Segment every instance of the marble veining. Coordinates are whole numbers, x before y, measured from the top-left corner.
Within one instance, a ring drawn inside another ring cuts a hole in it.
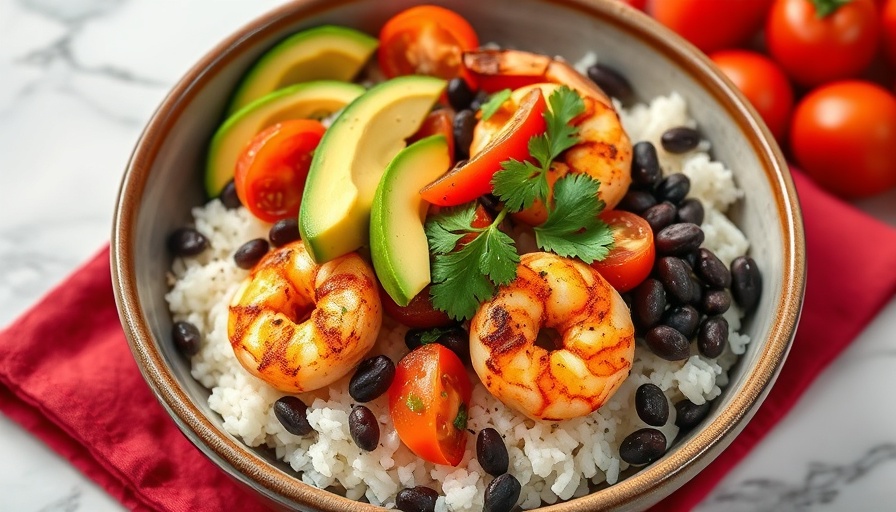
[[[809,462],[808,470],[802,481],[793,483],[779,479],[750,479],[733,486],[724,485],[717,489],[698,509],[703,512],[713,509],[735,512],[740,511],[771,512],[801,512],[810,510],[817,506],[834,504],[845,488],[885,464],[896,460],[896,443],[886,443],[873,447],[855,461],[842,464],[832,464],[816,462]]]
[[[171,85],[203,54],[239,25],[286,0],[167,0],[0,0],[0,277],[0,326],[6,326],[105,244],[110,236],[113,207],[121,175],[139,133]],[[728,475],[698,509],[702,512],[747,511],[841,511],[896,510],[896,412],[891,399],[896,383],[896,307],[894,300],[831,367],[820,376],[788,416]],[[0,414],[0,511],[116,512],[124,509],[120,504],[19,425]],[[861,202],[858,206],[882,220],[896,226],[896,196],[895,192]]]

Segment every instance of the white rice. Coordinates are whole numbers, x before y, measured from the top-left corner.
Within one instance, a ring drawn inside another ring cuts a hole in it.
[[[462,461],[456,468],[424,462],[404,447],[392,427],[385,395],[367,405],[379,420],[382,433],[379,446],[371,452],[361,451],[350,438],[347,417],[354,403],[347,392],[347,377],[327,389],[299,396],[308,406],[308,420],[316,432],[304,438],[289,434],[273,413],[273,404],[282,394],[246,372],[235,359],[227,335],[228,300],[248,272],[233,265],[233,252],[245,241],[267,235],[269,226],[254,219],[245,209],[226,210],[217,199],[193,210],[196,228],[210,239],[212,249],[195,258],[174,261],[170,279],[171,289],[166,297],[175,321],[190,321],[203,333],[203,348],[191,359],[193,377],[210,390],[209,406],[222,417],[224,429],[250,446],[268,446],[297,472],[297,477],[310,485],[342,491],[348,498],[393,508],[396,494],[402,488],[423,485],[439,490],[438,511],[482,511],[484,488],[492,478],[483,472],[475,457],[475,439],[471,435]],[[639,343],[631,374],[607,404],[589,416],[560,422],[536,422],[516,413],[491,396],[471,371],[475,386],[467,427],[476,432],[489,426],[504,434],[510,457],[510,472],[523,485],[519,505],[526,510],[587,494],[593,485],[618,482],[628,464],[619,458],[619,445],[629,433],[647,426],[638,417],[633,406],[635,390],[649,381],[663,389],[672,404],[685,397],[698,405],[717,397],[728,380],[727,371],[745,349],[750,337],[739,334],[741,312],[734,305],[725,315],[730,327],[729,347],[716,361],[704,357],[695,350],[687,361],[670,362],[657,357]],[[665,153],[658,141],[663,131],[678,125],[694,126],[683,99],[674,93],[621,112],[623,124],[633,141],[650,140],[657,146],[663,173],[683,172],[692,179],[691,195],[702,200],[706,213],[702,227],[706,236],[704,246],[716,253],[725,264],[748,250],[747,239],[723,214],[741,195],[728,168],[708,157],[708,143],[685,156]],[[373,354],[384,353],[396,361],[407,351],[403,341],[405,329],[386,318]],[[662,429],[670,444],[676,438],[675,409],[670,407],[671,417]]]

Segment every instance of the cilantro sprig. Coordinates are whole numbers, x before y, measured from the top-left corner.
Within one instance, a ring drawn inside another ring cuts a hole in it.
[[[511,96],[511,89],[504,89],[491,95],[487,101],[481,105],[480,109],[481,113],[481,118],[483,121],[487,120],[494,115]]]
[[[431,251],[434,255],[431,271],[432,278],[431,295],[434,307],[443,311],[456,320],[471,319],[480,303],[494,296],[496,287],[514,280],[519,257],[512,238],[498,228],[508,211],[502,210],[488,227],[472,227],[475,216],[476,202],[445,210],[427,221],[425,228]],[[455,250],[459,242],[467,235],[473,235],[473,239],[464,244],[460,249]]]
[[[548,210],[547,220],[541,225],[534,228],[538,247],[566,257],[576,257],[588,263],[604,258],[613,244],[612,234],[608,226],[597,217],[605,205],[597,198],[600,182],[585,174],[569,174],[558,179],[554,185],[552,201],[547,200],[550,192],[547,177],[556,158],[569,148],[580,142],[577,129],[570,122],[585,111],[585,104],[581,97],[569,87],[561,86],[548,97],[548,108],[545,112],[546,133],[530,138],[528,145],[529,154],[535,162],[511,159],[502,163],[502,168],[494,176],[492,182],[494,193],[512,213],[531,207],[537,201],[545,202]]]

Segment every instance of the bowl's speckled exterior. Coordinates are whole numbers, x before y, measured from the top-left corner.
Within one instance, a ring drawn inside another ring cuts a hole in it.
[[[602,61],[624,72],[643,99],[676,90],[688,100],[690,111],[712,143],[714,157],[729,164],[747,197],[734,208],[733,217],[751,241],[751,253],[764,273],[764,290],[758,309],[744,327],[753,340],[704,424],[674,445],[662,459],[621,482],[578,499],[544,508],[552,511],[639,510],[658,502],[701,470],[735,438],[767,394],[792,342],[802,302],[805,262],[802,222],[796,196],[784,159],[768,131],[745,100],[698,51],[639,12],[613,0],[456,0],[443,3],[471,20],[483,40],[576,60],[592,50]],[[134,355],[148,383],[187,437],[221,468],[279,508],[307,510],[356,511],[376,509],[306,485],[266,453],[249,448],[222,430],[220,418],[207,406],[208,391],[190,377],[187,361],[176,353],[170,339],[171,320],[165,303],[166,271],[171,261],[165,249],[166,235],[189,220],[191,207],[203,203],[202,172],[207,142],[221,119],[230,93],[243,72],[266,49],[295,30],[326,23],[354,26],[374,35],[389,16],[415,3],[409,0],[299,0],[253,21],[210,52],[179,81],[155,114],[138,143],[123,180],[116,210],[112,249],[113,280],[121,318]]]

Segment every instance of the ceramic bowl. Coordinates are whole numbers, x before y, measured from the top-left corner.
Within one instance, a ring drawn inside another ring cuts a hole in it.
[[[576,61],[589,51],[627,76],[643,99],[677,90],[687,100],[691,114],[712,143],[713,157],[729,164],[746,196],[729,213],[751,242],[750,252],[762,270],[764,285],[759,306],[743,327],[753,340],[746,353],[730,373],[730,380],[704,422],[679,441],[658,461],[611,486],[595,490],[587,496],[544,508],[551,511],[638,510],[659,502],[710,463],[739,434],[771,388],[793,339],[802,301],[805,261],[802,222],[795,192],[785,161],[768,130],[738,91],[697,50],[643,14],[612,0],[454,0],[448,5],[469,19],[483,39]],[[112,251],[113,278],[121,319],[135,358],[148,384],[186,436],[218,466],[275,506],[305,510],[356,511],[376,509],[303,484],[292,471],[265,452],[252,449],[223,431],[221,418],[206,405],[209,392],[191,377],[187,361],[177,353],[170,339],[171,320],[164,297],[171,258],[164,247],[167,234],[190,221],[190,208],[203,203],[202,171],[207,145],[223,114],[230,93],[249,65],[273,44],[297,30],[326,23],[349,25],[374,35],[389,16],[415,3],[410,0],[301,0],[279,8],[251,22],[218,45],[184,75],[163,102],[141,136],[124,175],[115,215]]]

